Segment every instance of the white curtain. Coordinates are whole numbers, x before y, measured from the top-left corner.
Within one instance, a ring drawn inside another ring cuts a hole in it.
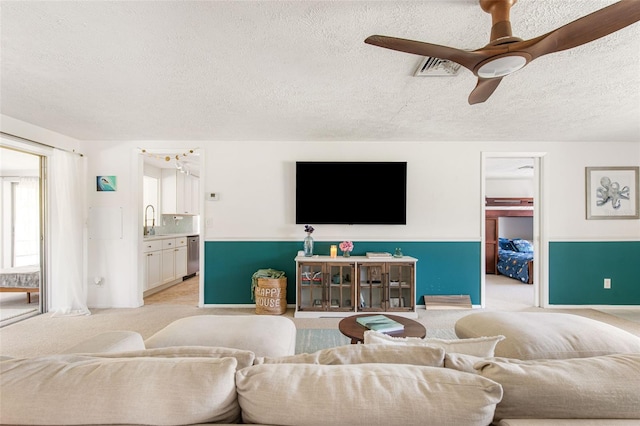
[[[14,224],[14,258],[11,266],[17,266],[40,265],[40,212],[39,181],[39,177],[18,177],[15,187]]]
[[[50,293],[51,297],[51,308],[55,316],[62,315],[91,315],[87,305],[87,287],[84,270],[85,236],[84,238],[85,186],[86,178],[84,158],[79,155],[55,149],[51,159],[49,171],[51,190],[51,239],[50,243],[51,257],[50,269],[51,273]]]

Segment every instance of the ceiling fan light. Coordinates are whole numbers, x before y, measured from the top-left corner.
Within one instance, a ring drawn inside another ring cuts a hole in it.
[[[521,56],[504,56],[492,60],[482,65],[477,71],[477,75],[482,78],[493,78],[502,77],[518,70],[525,66],[527,62],[526,58]]]

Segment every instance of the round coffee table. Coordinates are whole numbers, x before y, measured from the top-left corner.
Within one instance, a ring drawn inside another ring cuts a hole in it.
[[[350,338],[352,345],[364,341],[364,332],[368,330],[367,328],[356,322],[356,318],[366,316],[378,315],[375,313],[369,313],[367,314],[362,314],[349,316],[344,318],[340,321],[338,326],[341,333]],[[415,337],[424,338],[426,335],[426,328],[418,322],[401,316],[391,315],[385,313],[384,315],[404,325],[404,330],[401,331],[384,333],[394,337]]]

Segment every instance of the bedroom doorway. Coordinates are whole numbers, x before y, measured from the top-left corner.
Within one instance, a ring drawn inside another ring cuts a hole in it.
[[[3,136],[0,148],[0,197],[2,201],[0,224],[0,326],[5,326],[43,312],[42,258],[44,238],[42,238],[43,196],[42,173],[44,167],[45,157],[22,150],[16,147],[3,145],[6,140]]]
[[[540,273],[541,189],[540,180],[543,154],[539,153],[482,153],[482,258],[481,291],[482,307],[490,309],[522,309],[541,306],[540,289]],[[506,305],[501,301],[510,301]]]

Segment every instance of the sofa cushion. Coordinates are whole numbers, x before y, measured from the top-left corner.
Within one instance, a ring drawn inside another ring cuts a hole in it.
[[[290,318],[274,316],[240,315],[197,315],[176,320],[144,341],[146,348],[155,348],[177,346],[208,346],[234,348],[248,350],[254,352],[256,356],[269,356],[273,357],[293,355],[295,351],[296,335],[296,326]]]
[[[0,363],[0,388],[1,424],[28,425],[139,424],[154,425],[173,425],[218,422],[236,423],[240,418],[234,379],[237,361],[232,358],[213,359],[201,358],[101,358],[77,355],[59,355],[46,357],[26,359],[14,359]]]
[[[605,426],[638,426],[638,421],[634,419],[633,420],[619,419],[505,419],[495,423],[495,426]]]
[[[424,425],[488,425],[493,418],[495,405],[501,400],[502,392],[500,385],[477,375],[442,368],[397,364],[316,365],[307,364],[260,364],[236,372],[238,398],[244,422],[297,426],[328,424],[345,425],[355,424],[376,426],[419,424]]]
[[[347,345],[320,350],[313,353],[307,353],[284,357],[266,357],[262,359],[257,359],[256,363],[272,364],[277,363],[301,363],[331,365],[374,363],[405,364],[440,367],[444,367],[444,350],[440,348],[425,346],[383,345],[359,345]]]
[[[232,348],[216,347],[190,346],[184,346],[180,347],[175,347],[148,349],[137,351],[128,351],[128,352],[89,354],[90,356],[108,358],[128,358],[143,357],[166,358],[191,358],[195,357],[214,358],[220,358],[231,357],[236,359],[237,363],[237,369],[244,368],[253,365],[255,358],[255,354],[250,351]]]
[[[504,336],[497,336],[462,339],[417,338],[415,337],[395,337],[382,333],[370,330],[364,331],[364,344],[382,344],[423,346],[438,347],[443,349],[447,352],[462,353],[483,357],[490,357],[494,355],[494,350],[497,344],[504,339]]]
[[[480,357],[471,355],[456,353],[446,353],[444,361],[444,367],[466,372],[477,374],[477,370],[475,368],[476,363],[488,360],[505,359],[507,358],[484,357]]]
[[[458,320],[455,325],[456,335],[461,338],[470,338],[500,334],[507,337],[495,347],[495,356],[525,360],[532,359],[555,359],[585,357],[619,353],[629,353],[640,352],[640,337],[605,323],[576,315],[563,313],[513,312],[482,312],[468,315]]]
[[[98,334],[62,351],[63,354],[84,353],[111,353],[129,351],[141,350],[145,349],[143,338],[138,332],[123,330],[121,331],[109,331]]]
[[[487,360],[476,363],[475,367],[479,374],[498,383],[503,387],[504,396],[495,411],[496,419],[521,418],[556,419],[565,418],[588,419],[637,419],[640,423],[640,394],[639,390],[640,370],[640,354],[619,354],[585,358],[522,361],[518,360]]]

